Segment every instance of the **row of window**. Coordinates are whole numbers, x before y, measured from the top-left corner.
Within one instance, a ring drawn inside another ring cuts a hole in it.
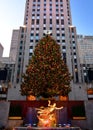
[[[63,33],[64,33],[65,29],[66,28],[58,28],[57,26],[56,30],[62,30]],[[31,31],[34,31],[36,29],[33,27],[31,27]],[[39,29],[39,27],[37,27],[36,30],[37,32]],[[47,30],[45,26],[43,29],[43,30]],[[52,30],[52,26],[51,25],[50,30]],[[62,34],[63,37],[64,34],[63,34]],[[32,35],[33,35],[33,34],[32,33]]]
[[[56,5],[55,3],[55,7],[58,8],[60,7],[62,10],[63,6],[63,4],[62,2],[59,6],[58,2]],[[33,4],[33,9],[37,9],[36,8],[40,9],[40,4],[35,5],[37,4]],[[50,8],[50,10],[53,6],[53,4],[52,3],[49,4]],[[48,4],[44,4],[44,9],[46,9],[47,5]],[[27,6],[27,10],[29,7],[30,6]]]
[[[33,46],[30,46],[29,48],[29,52],[32,53],[33,53]],[[62,52],[66,52],[66,46],[62,46]],[[20,60],[21,62],[21,59]]]
[[[40,8],[40,3],[39,4],[35,3],[33,4],[33,8],[36,8],[36,6],[37,6],[37,8]],[[57,9],[59,5],[58,3],[55,4]],[[60,3],[60,7],[63,7],[63,3]],[[52,7],[53,5],[52,3],[49,4],[50,7]],[[44,7],[46,7],[47,5],[46,3],[44,3]],[[27,6],[27,8],[30,6]],[[36,4],[37,4],[37,5]]]
[[[41,0],[33,0],[33,2],[41,2]],[[56,1],[56,2],[60,2],[58,1],[63,2],[63,0],[55,0]],[[54,1],[54,0],[51,0],[50,1],[50,2]],[[45,3],[47,0],[44,0]],[[29,1],[28,0],[28,2],[29,2]]]
[[[60,17],[58,16],[64,17],[64,14],[60,14],[59,16],[59,13],[56,13],[56,17]],[[40,13],[37,12],[36,16],[40,16]],[[32,13],[32,17],[35,17],[35,13]],[[46,13],[43,14],[45,18],[46,14]],[[52,16],[52,13],[48,14],[51,16]]]
[[[57,25],[60,24],[61,21],[61,25],[64,25],[64,21],[65,20],[61,19],[62,20],[56,19],[56,23]],[[32,25],[34,25],[36,21],[37,26],[38,24],[39,26],[40,20],[41,19],[35,19],[37,20],[33,19],[32,20]],[[46,19],[44,19],[43,22],[43,24],[46,24]],[[50,19],[50,24],[52,24],[52,19]]]
[[[30,42],[30,43],[34,43],[33,42],[37,43],[39,40],[40,39],[32,39],[31,37]],[[59,39],[55,40],[58,42],[56,43],[61,43],[65,45],[65,39],[63,40],[57,40]],[[21,47],[21,49],[22,49],[22,48]]]
[[[32,9],[33,14],[35,12],[40,12],[40,9],[38,7],[36,11],[36,9]],[[59,13],[63,12],[63,9],[60,9],[58,8],[57,7],[56,12],[61,12]],[[48,11],[46,10],[48,9],[44,8],[44,12]],[[52,8],[50,8],[50,12],[52,12]],[[69,16],[69,15],[68,14],[68,16]]]

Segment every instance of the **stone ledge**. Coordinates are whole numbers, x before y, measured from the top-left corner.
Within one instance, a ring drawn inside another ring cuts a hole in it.
[[[86,120],[86,117],[73,117],[73,120]]]
[[[17,117],[12,116],[14,117],[8,117],[9,120],[21,120],[23,118],[19,116],[18,117],[16,116]]]
[[[13,128],[15,127],[19,127],[23,124],[23,120],[19,120],[13,119],[14,120],[10,119],[12,120],[9,119],[7,125],[8,129],[9,127]]]

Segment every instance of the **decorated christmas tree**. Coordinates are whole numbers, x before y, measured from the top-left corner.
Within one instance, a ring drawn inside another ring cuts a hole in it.
[[[70,84],[71,78],[71,76],[68,70],[67,66],[62,59],[60,47],[61,46],[57,44],[55,40],[48,35],[46,36],[40,40],[36,46],[33,54],[31,60],[30,60],[25,73],[23,76],[23,78],[21,86],[21,94],[24,95],[33,95],[37,97],[40,96],[47,98],[50,97],[63,95],[61,96],[67,96],[68,94],[71,90]]]

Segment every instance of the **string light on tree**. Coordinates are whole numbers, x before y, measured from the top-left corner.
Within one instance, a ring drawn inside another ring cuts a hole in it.
[[[37,97],[41,96],[45,98],[47,98],[61,95],[66,97],[71,90],[70,84],[71,78],[71,76],[68,70],[67,66],[61,56],[60,47],[52,37],[49,36],[51,35],[46,35],[48,36],[43,37],[35,47],[35,49],[31,59],[28,66],[27,67],[25,74],[23,76],[23,81],[21,85],[21,94],[24,95],[32,95]]]

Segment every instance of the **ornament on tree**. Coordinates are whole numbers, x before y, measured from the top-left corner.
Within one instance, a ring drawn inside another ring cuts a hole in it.
[[[21,94],[24,95],[32,95],[37,97],[41,96],[45,98],[47,98],[57,96],[67,96],[70,91],[71,91],[70,82],[72,78],[67,67],[67,66],[62,58],[61,54],[60,45],[56,43],[56,41],[48,35],[47,35],[39,41],[39,42],[35,47],[35,49],[31,59],[28,65],[25,73],[23,76],[23,78],[21,86]]]

